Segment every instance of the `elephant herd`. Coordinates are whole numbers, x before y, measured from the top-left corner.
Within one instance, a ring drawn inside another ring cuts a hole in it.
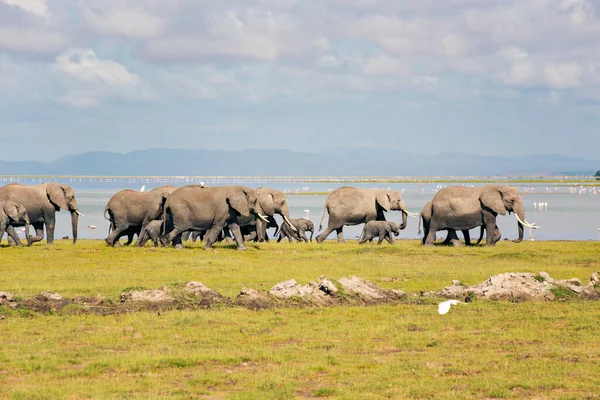
[[[181,187],[162,186],[147,192],[123,190],[112,196],[104,211],[104,216],[110,223],[108,235],[104,241],[110,246],[120,246],[119,239],[126,236],[130,245],[137,234],[136,246],[144,246],[149,239],[156,245],[182,247],[187,238],[204,240],[206,250],[219,240],[235,241],[238,250],[243,250],[247,241],[268,241],[267,229],[275,228],[280,240],[312,241],[315,225],[308,219],[291,219],[284,192],[262,187],[254,189],[241,186],[206,187],[200,184]],[[522,241],[524,227],[538,228],[525,220],[523,201],[517,188],[510,186],[489,185],[481,187],[452,186],[440,190],[419,214],[419,230],[423,226],[423,245],[434,244],[436,232],[444,230],[448,232],[446,243],[457,243],[457,231],[462,231],[466,242],[470,243],[469,230],[480,226],[480,241],[485,231],[487,245],[493,246],[502,236],[496,222],[497,214],[514,213],[517,219],[518,237],[515,242]],[[344,242],[343,226],[365,224],[359,243],[371,242],[378,237],[380,245],[384,239],[393,244],[392,235],[398,236],[400,230],[406,229],[408,217],[418,216],[409,211],[399,192],[393,190],[365,189],[343,186],[331,192],[326,201],[319,231],[326,213],[328,217],[327,227],[315,238],[318,243],[323,242],[332,232],[336,232],[338,242]],[[45,183],[34,186],[11,184],[0,187],[0,241],[6,230],[11,243],[22,245],[14,228],[23,226],[28,244],[42,240],[45,224],[48,244],[54,243],[55,211],[67,210],[71,213],[73,244],[77,242],[77,229],[80,212],[71,186],[55,183]],[[386,212],[401,211],[402,219],[399,225],[386,220]],[[274,217],[276,213],[284,220],[279,227]],[[32,237],[29,233],[30,224],[34,227],[36,235]],[[306,238],[306,232],[311,232],[310,239]]]

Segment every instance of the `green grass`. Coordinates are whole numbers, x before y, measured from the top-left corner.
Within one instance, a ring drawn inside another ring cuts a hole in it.
[[[131,313],[107,316],[84,314],[77,306],[66,306],[59,315],[43,315],[22,310],[0,309],[0,398],[213,398],[252,399],[325,398],[365,399],[396,398],[590,398],[597,394],[597,378],[600,353],[597,349],[600,303],[576,300],[522,303],[477,301],[455,307],[445,317],[437,314],[436,301],[415,296],[396,306],[279,309],[255,311],[234,307],[214,307],[209,310]],[[109,248],[99,241],[81,241],[76,246],[61,240],[55,245],[36,244],[30,248],[0,248],[0,288],[26,298],[47,289],[69,297],[102,295],[117,302],[122,289],[137,287],[155,288],[197,280],[227,296],[235,297],[243,286],[267,291],[276,282],[293,278],[303,284],[324,275],[336,279],[354,274],[384,287],[401,289],[409,293],[440,289],[456,280],[474,285],[499,272],[545,272],[558,279],[577,277],[585,284],[592,272],[600,270],[600,242],[500,242],[496,247],[424,248],[415,241],[399,241],[393,246],[358,246],[355,241],[344,244],[259,244],[242,253],[225,246],[205,252],[196,244],[183,251],[168,249]]]

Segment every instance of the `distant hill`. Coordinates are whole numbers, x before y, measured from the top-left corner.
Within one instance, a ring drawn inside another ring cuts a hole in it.
[[[190,175],[207,176],[248,175],[321,176],[398,176],[501,175],[543,176],[548,175],[593,175],[600,165],[600,161],[556,155],[535,155],[520,157],[488,157],[457,153],[447,153],[436,155],[421,155],[390,149],[336,148],[312,153],[284,150],[248,150],[240,151],[165,149],[150,149],[123,154],[108,152],[94,152],[68,156],[46,163],[32,161],[6,162],[0,161],[0,175],[97,175],[120,176],[124,175],[171,176]]]

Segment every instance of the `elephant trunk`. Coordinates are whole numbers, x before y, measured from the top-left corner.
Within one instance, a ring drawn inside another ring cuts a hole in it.
[[[406,228],[407,224],[407,211],[403,209],[402,212],[402,222],[399,226],[398,228],[401,230],[403,230]]]
[[[30,229],[30,222],[28,218],[26,218],[25,221],[25,236],[29,247],[33,243],[31,242]]]
[[[78,222],[79,214],[77,209],[71,211],[72,228],[73,238],[73,243],[74,245],[77,241]]]
[[[521,206],[517,208],[514,210],[515,214],[521,219],[517,221],[518,229],[518,239],[513,240],[513,242],[518,243],[522,242],[524,234],[524,227],[522,223],[520,221],[525,221],[524,210],[524,208],[521,204]]]

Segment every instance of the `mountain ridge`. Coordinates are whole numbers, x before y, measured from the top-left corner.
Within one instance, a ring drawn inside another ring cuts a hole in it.
[[[418,154],[393,149],[339,147],[313,152],[303,152],[284,149],[255,149],[234,151],[195,149],[166,149],[156,148],[123,153],[98,151],[69,155],[50,162],[26,161],[0,161],[0,175],[29,175],[150,176],[176,176],[187,175],[210,176],[350,176],[432,176],[464,175],[475,176],[489,175],[494,176],[517,175],[531,176],[538,175],[593,175],[600,166],[600,161],[553,154],[542,154],[510,157],[506,156],[482,156],[466,153]]]

